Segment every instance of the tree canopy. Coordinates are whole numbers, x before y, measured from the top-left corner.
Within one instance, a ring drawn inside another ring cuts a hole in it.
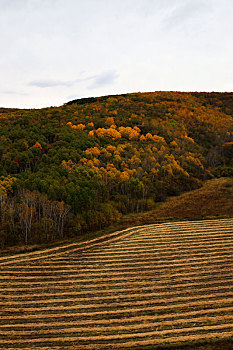
[[[233,93],[201,93],[153,92],[151,93],[138,93],[74,100],[60,107],[45,108],[38,110],[0,109],[0,185],[1,215],[0,232],[2,245],[35,242],[51,241],[60,237],[80,234],[85,231],[107,226],[119,219],[122,214],[152,209],[156,202],[164,200],[167,196],[174,195],[200,187],[204,181],[216,176],[233,176],[232,158],[233,130]]]

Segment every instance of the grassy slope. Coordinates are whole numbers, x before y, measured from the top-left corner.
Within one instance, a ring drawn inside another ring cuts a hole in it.
[[[167,221],[204,219],[217,218],[224,218],[233,217],[233,178],[220,178],[206,181],[202,188],[191,191],[178,196],[168,198],[165,202],[159,205],[156,209],[149,212],[124,216],[121,221],[128,224],[138,224]]]

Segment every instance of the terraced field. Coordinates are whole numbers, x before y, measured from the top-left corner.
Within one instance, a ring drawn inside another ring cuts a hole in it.
[[[157,345],[192,343],[200,340],[233,339],[233,219],[188,222],[164,223],[129,229],[109,235],[105,241],[96,239],[85,244],[79,243],[32,253],[0,258],[0,349],[6,349],[118,349],[141,349],[149,347],[155,349]]]

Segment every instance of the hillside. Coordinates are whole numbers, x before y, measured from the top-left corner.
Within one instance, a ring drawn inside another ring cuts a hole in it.
[[[233,153],[233,93],[200,93],[154,92],[152,93],[138,93],[74,100],[60,107],[54,107],[35,110],[0,109],[0,191],[1,213],[0,235],[1,247],[23,244],[38,244],[80,236],[84,233],[101,229],[119,221],[122,216],[132,213],[139,213],[153,210],[159,203],[169,197],[200,188],[206,180],[223,176],[233,177],[232,157]]]
[[[24,350],[73,349],[81,350],[114,349],[142,350],[177,349],[228,350],[232,349],[233,330],[232,257],[233,219],[223,219],[155,224],[142,227],[137,227],[114,233],[108,236],[108,241],[94,240],[86,243],[72,244],[42,251],[0,258],[0,349]]]
[[[219,218],[233,218],[233,178],[222,177],[224,178],[217,178],[205,181],[202,187],[182,194],[177,196],[168,197],[164,202],[158,203],[156,208],[150,211],[141,213],[124,215],[120,221],[121,225],[125,225],[128,226],[137,224],[138,225],[146,224],[156,222],[186,220],[208,219]]]

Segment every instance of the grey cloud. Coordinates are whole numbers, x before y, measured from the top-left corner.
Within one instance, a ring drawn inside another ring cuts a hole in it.
[[[19,92],[12,90],[2,90],[1,92],[0,90],[0,94],[11,95],[28,96],[27,95],[29,94],[24,92]]]
[[[173,7],[172,11],[168,14],[164,20],[164,27],[169,28],[171,28],[185,24],[191,20],[200,16],[206,15],[207,12],[211,12],[212,11],[212,7],[209,1],[207,5],[207,3],[202,0],[189,0],[185,2],[181,2],[179,1],[177,2],[175,7]]]
[[[111,71],[104,72],[96,76],[93,82],[89,87],[89,89],[93,89],[107,85],[112,85],[119,76],[115,70],[111,70]]]
[[[59,5],[59,3],[62,1],[58,0],[54,0],[50,3],[49,1],[45,0],[0,0],[1,10],[11,10],[9,11],[21,10],[25,11],[26,10],[41,8],[41,7],[46,8],[44,7]]]
[[[90,77],[76,79],[74,80],[69,80],[65,81],[61,80],[35,80],[28,83],[28,86],[32,86],[42,88],[54,87],[61,86],[70,87],[76,84],[77,83],[87,81],[96,78],[96,76],[88,76]]]
[[[2,10],[14,10],[20,8],[20,6],[25,5],[25,1],[21,2],[21,5],[19,1],[15,0],[10,1],[6,0],[2,0],[0,1],[1,9]]]
[[[117,72],[115,70],[111,70],[111,71],[104,72],[100,74],[96,75],[89,76],[84,78],[79,78],[72,80],[49,80],[44,79],[40,80],[35,80],[28,83],[28,86],[38,87],[40,88],[59,87],[57,86],[71,87],[78,83],[93,80],[92,84],[88,87],[91,89],[107,85],[111,85],[114,83],[118,76]]]
[[[83,97],[82,96],[77,94],[73,94],[66,97],[68,98],[65,98],[69,101],[74,99],[78,99]]]
[[[28,83],[28,86],[33,86],[43,88],[59,86],[71,86],[76,82],[72,81],[68,81],[54,80],[35,80]]]

